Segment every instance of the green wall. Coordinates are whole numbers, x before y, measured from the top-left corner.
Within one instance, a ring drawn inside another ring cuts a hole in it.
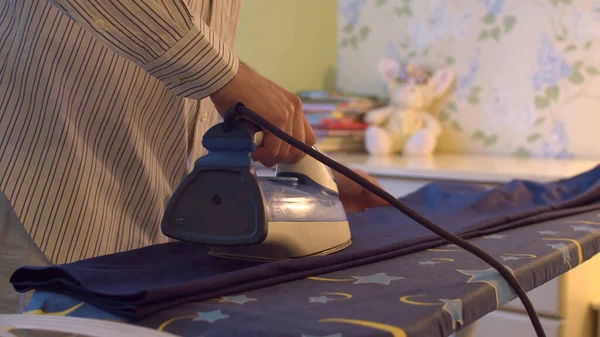
[[[261,74],[290,91],[313,89],[330,90],[335,88],[336,40],[336,0],[243,0],[239,25],[237,31],[235,50],[240,59]]]

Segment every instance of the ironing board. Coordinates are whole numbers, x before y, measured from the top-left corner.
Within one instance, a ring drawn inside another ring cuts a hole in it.
[[[181,336],[257,336],[398,337],[445,337],[461,327],[475,321],[515,298],[515,294],[499,274],[477,258],[454,245],[445,245],[375,263],[272,286],[234,295],[177,306],[129,323]],[[526,290],[534,289],[587,261],[600,251],[600,211],[595,210],[476,238],[471,240],[501,261],[512,270]],[[54,293],[38,291],[34,294],[27,313],[73,316],[118,321],[120,318],[77,299]]]

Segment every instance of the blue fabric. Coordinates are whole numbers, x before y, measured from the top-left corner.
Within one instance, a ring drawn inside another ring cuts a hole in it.
[[[180,305],[249,291],[255,289],[387,260],[442,245],[446,242],[434,235],[393,208],[384,207],[348,214],[353,238],[353,245],[342,252],[326,256],[263,264],[219,259],[208,255],[203,247],[178,242],[154,246],[53,267],[24,267],[16,271],[10,281],[18,292],[36,289],[72,296],[126,319],[138,319]],[[600,209],[600,166],[576,177],[546,184],[517,180],[492,190],[487,190],[466,184],[438,183],[431,184],[401,200],[439,225],[466,238],[470,238],[593,210]]]

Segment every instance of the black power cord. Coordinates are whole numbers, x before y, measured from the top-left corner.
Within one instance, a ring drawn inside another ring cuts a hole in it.
[[[544,337],[546,336],[538,316],[531,302],[526,293],[517,280],[500,262],[483,250],[464,239],[438,226],[426,218],[419,214],[385,191],[354,172],[350,169],[324,155],[298,140],[287,134],[253,111],[238,103],[226,112],[224,119],[225,124],[235,122],[236,117],[243,116],[248,118],[262,128],[270,132],[287,143],[299,149],[324,164],[347,177],[384,200],[402,212],[421,225],[450,242],[468,251],[487,263],[498,271],[515,291],[525,307],[538,337]]]

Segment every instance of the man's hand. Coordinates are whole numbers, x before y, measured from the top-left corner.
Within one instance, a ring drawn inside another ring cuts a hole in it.
[[[235,103],[240,102],[288,134],[310,146],[314,146],[316,139],[315,134],[303,113],[300,98],[260,75],[242,63],[240,63],[240,67],[236,76],[225,86],[210,96],[218,112],[222,115]],[[264,130],[263,144],[253,153],[253,158],[268,167],[281,163],[296,163],[306,155],[301,151],[284,142],[276,136]]]
[[[358,212],[369,208],[381,206],[390,206],[387,202],[377,196],[356,183],[345,176],[334,170],[332,170],[334,176],[337,181],[337,184],[340,196],[340,200],[344,206],[345,212]],[[380,187],[374,178],[359,170],[353,170],[353,171],[377,186]]]

